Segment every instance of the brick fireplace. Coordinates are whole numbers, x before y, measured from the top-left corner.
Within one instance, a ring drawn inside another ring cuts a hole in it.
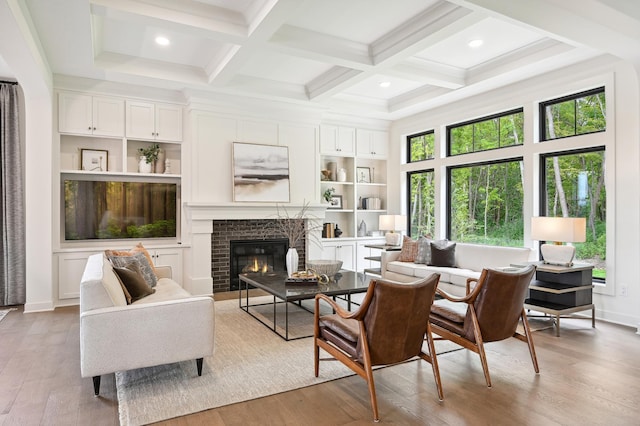
[[[233,271],[234,278],[231,274],[238,256],[243,256],[242,262],[253,253],[259,258],[268,256],[273,257],[282,257],[270,260],[270,266],[281,270],[284,265],[284,257],[288,248],[288,241],[284,239],[284,252],[280,249],[273,248],[282,242],[282,235],[271,233],[264,234],[262,229],[269,228],[270,221],[276,220],[264,219],[260,220],[214,220],[211,241],[211,275],[213,279],[213,293],[232,290],[237,290],[237,273],[242,271]],[[299,268],[304,268],[304,259],[306,258],[305,241],[300,241],[296,247],[299,255]],[[234,244],[242,246],[246,249],[239,253],[233,249]]]
[[[294,203],[279,206],[268,203],[243,203],[185,202],[184,206],[185,234],[183,243],[185,247],[184,268],[184,288],[194,295],[210,295],[214,292],[226,291],[229,287],[229,242],[234,239],[256,238],[255,229],[252,224],[264,220],[274,220],[278,215],[278,210],[284,209],[292,215],[301,210],[304,204]],[[306,219],[309,227],[318,228],[316,240],[320,240],[320,229],[325,217],[326,205],[320,204],[306,205]],[[298,248],[300,267],[304,266],[305,258],[319,259],[322,253],[322,247],[317,244],[310,244],[308,240]],[[274,235],[273,238],[282,238]]]

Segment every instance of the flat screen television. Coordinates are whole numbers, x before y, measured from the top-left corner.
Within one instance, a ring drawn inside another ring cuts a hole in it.
[[[161,182],[138,182],[79,180],[68,179],[63,181],[64,215],[64,237],[65,241],[86,240],[144,238],[177,238],[177,214],[178,184]]]

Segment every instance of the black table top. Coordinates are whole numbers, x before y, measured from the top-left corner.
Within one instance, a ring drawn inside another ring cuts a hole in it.
[[[296,300],[313,299],[315,295],[320,293],[332,296],[353,294],[366,292],[369,285],[370,278],[361,273],[357,273],[353,271],[342,270],[335,275],[333,280],[325,284],[319,283],[315,284],[301,283],[284,283],[287,276],[286,272],[276,273],[244,273],[239,275],[240,280],[253,286],[261,289],[285,301]]]

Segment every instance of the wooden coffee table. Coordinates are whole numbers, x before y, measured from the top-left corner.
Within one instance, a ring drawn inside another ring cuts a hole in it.
[[[309,337],[312,335],[297,336],[290,339],[289,332],[289,304],[293,303],[298,307],[312,313],[313,311],[302,305],[302,301],[314,299],[316,294],[324,294],[335,298],[340,297],[346,301],[348,310],[351,310],[351,294],[366,293],[371,279],[362,274],[351,271],[342,270],[336,275],[335,279],[326,284],[285,284],[287,273],[244,273],[239,275],[239,307],[248,313],[286,341]],[[249,285],[258,288],[273,296],[272,302],[249,304]],[[273,305],[273,322],[270,324],[254,314],[250,308],[265,305]],[[277,328],[277,304],[285,304],[285,331],[283,335]],[[243,290],[245,302],[243,305]]]

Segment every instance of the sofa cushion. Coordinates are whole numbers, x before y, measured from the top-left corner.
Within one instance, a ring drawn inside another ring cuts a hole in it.
[[[154,272],[151,268],[151,266],[144,254],[140,252],[138,252],[132,255],[126,255],[122,256],[114,255],[112,251],[107,251],[112,254],[106,253],[114,267],[123,267],[128,268],[132,265],[136,265],[137,269],[150,287],[154,287],[157,282],[157,278]]]
[[[191,294],[170,278],[160,278],[157,284],[154,288],[155,292],[133,303],[134,304],[143,304],[170,301],[192,297]]]
[[[431,251],[431,259],[429,265],[435,266],[446,267],[456,267],[456,259],[455,255],[456,243],[450,243],[445,240],[442,241],[432,242],[430,243]]]
[[[471,270],[467,269],[455,268],[456,269],[451,268],[452,270],[450,276],[449,283],[453,284],[466,287],[466,282],[468,278],[478,279],[481,273],[481,272]]]
[[[400,255],[398,261],[405,262],[414,262],[417,254],[418,246],[417,241],[412,240],[409,236],[404,236]]]
[[[418,248],[416,257],[414,263],[419,264],[430,264],[431,255],[430,244],[432,240],[424,236],[420,236],[418,240]]]
[[[532,250],[525,247],[517,247],[495,246],[464,243],[466,244],[459,244],[456,248],[456,256],[457,266],[461,268],[474,270],[475,271],[480,271],[484,268],[496,268],[508,266],[512,264],[519,264],[529,261],[532,254]]]
[[[413,275],[418,278],[424,278],[428,277],[434,273],[440,273],[440,278],[439,282],[450,282],[450,275],[449,268],[436,267],[427,265],[416,264],[413,271]]]
[[[127,306],[127,301],[120,282],[112,267],[111,263],[104,257],[102,264],[102,280],[101,278],[102,285],[106,291],[114,306]]]
[[[115,267],[113,268],[123,285],[127,290],[130,295],[130,304],[149,295],[155,292],[153,288],[149,286],[135,264],[131,263],[128,267]]]

